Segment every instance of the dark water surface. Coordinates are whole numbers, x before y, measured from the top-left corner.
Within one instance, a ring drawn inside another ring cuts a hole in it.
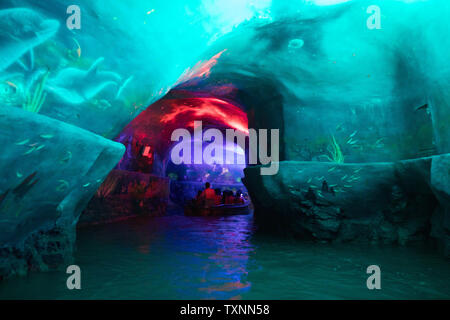
[[[254,234],[253,216],[239,216],[219,218],[186,217],[178,215],[164,217],[132,219],[109,225],[79,229],[75,263],[81,267],[82,290],[70,290],[66,288],[66,275],[64,271],[47,273],[33,273],[25,277],[0,282],[0,298],[54,299],[281,299],[413,299],[450,298],[450,261],[425,248],[413,248],[347,244],[343,245],[311,243]],[[382,290],[368,290],[366,286],[366,267],[373,264],[380,265]]]

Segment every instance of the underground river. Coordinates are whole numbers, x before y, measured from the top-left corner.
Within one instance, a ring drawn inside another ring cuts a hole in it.
[[[0,285],[0,299],[226,299],[413,299],[450,298],[450,262],[437,253],[426,248],[352,244],[322,244],[264,235],[257,232],[251,215],[213,218],[183,216],[180,212],[173,212],[169,216],[153,218],[136,218],[107,225],[82,228],[78,232],[75,262],[81,269],[81,290],[67,290],[65,271],[45,273],[31,273],[27,276],[5,280]],[[381,290],[368,290],[366,286],[366,267],[375,264],[381,267]]]

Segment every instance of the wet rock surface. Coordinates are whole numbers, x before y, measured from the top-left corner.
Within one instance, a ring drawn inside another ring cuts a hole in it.
[[[82,211],[109,172],[123,155],[124,148],[121,144],[110,141],[92,133],[50,118],[16,108],[0,108],[0,142],[2,149],[0,158],[0,279],[16,274],[23,274],[30,270],[46,270],[61,267],[70,260],[75,238],[75,226]]]
[[[290,161],[280,162],[280,172],[275,176],[262,176],[258,167],[249,167],[244,170],[245,176],[244,182],[255,206],[255,217],[261,229],[273,230],[277,227],[280,231],[289,230],[293,235],[328,241],[363,241],[406,244],[413,242],[424,242],[431,238],[435,238],[448,256],[449,252],[449,209],[450,189],[448,168],[450,164],[450,154],[397,162],[341,164],[322,162],[302,162]]]
[[[33,233],[28,236],[21,247],[7,246],[0,247],[0,280],[15,275],[25,275],[30,271],[45,271],[59,269],[70,264],[73,260],[73,251],[74,233],[64,229],[56,227],[52,229],[44,231],[38,231]]]

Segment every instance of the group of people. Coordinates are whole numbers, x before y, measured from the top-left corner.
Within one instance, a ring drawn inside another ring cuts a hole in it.
[[[244,204],[244,200],[243,195],[241,190],[237,190],[235,194],[230,190],[224,190],[223,192],[218,188],[212,190],[210,183],[206,182],[204,190],[198,191],[197,195],[195,200],[197,204],[202,205],[204,204],[207,205],[236,204]]]

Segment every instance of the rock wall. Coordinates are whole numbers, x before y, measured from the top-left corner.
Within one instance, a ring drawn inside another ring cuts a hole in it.
[[[30,270],[46,270],[64,266],[70,261],[75,239],[75,227],[81,213],[106,176],[122,157],[124,150],[124,146],[74,126],[34,113],[11,107],[1,107],[0,112],[0,144],[2,148],[0,155],[0,279],[16,274],[23,274]]]
[[[255,207],[255,217],[260,228],[270,230],[277,229],[283,232],[290,231],[293,235],[328,241],[367,241],[404,244],[416,241],[427,241],[430,237],[435,238],[446,254],[450,255],[450,212],[450,173],[448,169],[450,165],[450,154],[397,162],[344,164],[315,162],[302,162],[290,161],[280,162],[280,172],[275,176],[262,176],[258,166],[246,168],[244,181]]]
[[[113,170],[104,181],[84,211],[79,220],[78,226],[82,226],[107,223],[122,220],[140,215],[145,215],[160,216],[165,214],[169,198],[169,188],[170,182],[168,178],[161,177],[153,175],[123,170]]]

